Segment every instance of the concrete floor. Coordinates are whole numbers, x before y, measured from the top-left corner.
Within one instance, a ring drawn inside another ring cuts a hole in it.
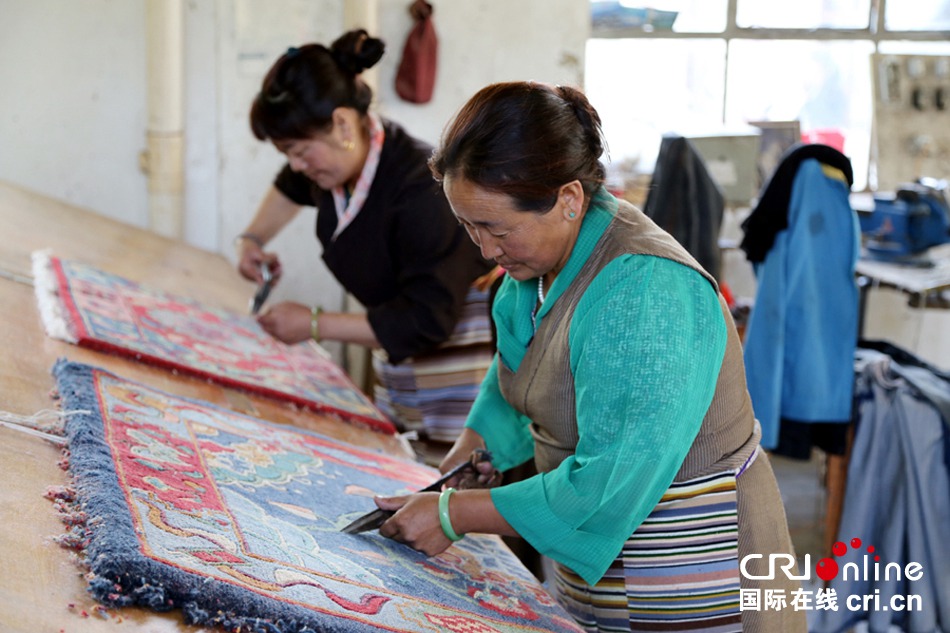
[[[813,563],[824,555],[822,551],[824,542],[826,493],[823,485],[824,477],[824,454],[816,450],[809,461],[797,460],[770,454],[769,457],[778,482],[788,520],[790,533],[797,554],[800,559],[805,553],[810,554]]]

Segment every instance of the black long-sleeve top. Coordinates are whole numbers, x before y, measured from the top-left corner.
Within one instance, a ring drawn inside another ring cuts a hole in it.
[[[365,202],[355,219],[335,239],[331,239],[338,222],[332,193],[285,166],[275,180],[275,187],[291,200],[302,205],[317,207],[316,234],[324,249],[323,260],[342,286],[366,307],[370,326],[393,364],[431,350],[450,336],[460,316],[465,297],[474,280],[492,268],[492,262],[485,260],[454,216],[439,184],[435,182],[426,164],[433,148],[411,136],[395,123],[384,121],[385,138],[376,173]]]

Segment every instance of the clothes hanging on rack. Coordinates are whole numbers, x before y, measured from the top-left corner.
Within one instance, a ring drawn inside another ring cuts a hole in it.
[[[798,144],[788,149],[781,159],[778,166],[764,187],[756,205],[741,226],[745,234],[740,245],[748,260],[753,263],[762,262],[774,244],[775,236],[789,226],[788,209],[794,183],[799,167],[804,160],[812,159],[841,171],[849,189],[853,184],[853,172],[850,160],[839,151],[829,146],[820,144]]]
[[[950,440],[950,374],[925,363],[911,353],[883,341],[861,341],[856,352],[855,414],[856,426],[838,539],[849,552],[835,559],[841,570],[827,585],[836,592],[838,610],[819,610],[811,633],[840,633],[865,620],[871,633],[886,633],[892,624],[906,631],[950,631]],[[853,611],[848,606],[849,596],[875,596],[874,609]],[[904,571],[911,562],[921,565],[921,578],[912,580]],[[893,609],[899,602],[910,608],[907,596],[920,596],[919,608]],[[843,565],[857,561],[859,573],[845,577]],[[866,576],[863,571],[863,557],[868,555],[871,572]],[[902,571],[898,580],[895,567],[885,567],[896,562]],[[861,539],[856,548],[851,539]]]
[[[720,279],[721,259],[718,241],[725,207],[724,198],[718,186],[710,175],[703,160],[688,139],[678,135],[667,134],[663,137],[648,195],[643,209],[644,213],[670,234],[716,279]]]
[[[744,340],[744,355],[749,391],[763,430],[762,446],[775,451],[780,445],[780,431],[786,420],[802,423],[825,423],[840,431],[839,445],[843,450],[846,425],[850,420],[854,352],[857,336],[859,300],[854,272],[859,253],[860,236],[857,217],[849,202],[850,182],[847,172],[812,158],[804,151],[788,155],[789,167],[783,162],[768,185],[756,212],[764,219],[747,224],[747,238],[761,232],[763,226],[787,225],[773,234],[772,242],[762,261],[753,261],[758,287]],[[773,187],[781,188],[793,166],[795,171],[787,194],[769,193]],[[837,165],[844,156],[829,147],[820,151],[808,145],[815,154],[834,156]],[[774,206],[762,206],[769,200]]]

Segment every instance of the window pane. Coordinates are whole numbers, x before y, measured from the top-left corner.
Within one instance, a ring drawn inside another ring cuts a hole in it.
[[[684,125],[712,127],[721,126],[724,84],[725,42],[720,40],[647,40],[602,39],[587,41],[585,92],[601,116],[613,168],[623,162],[636,163],[636,170],[641,173],[652,173],[663,133],[682,130]]]
[[[854,190],[866,188],[872,111],[871,106],[870,61],[873,45],[869,42],[767,41],[737,40],[730,47],[726,110],[726,121],[733,124],[766,120],[778,121],[799,120],[802,134],[814,141],[835,145],[838,138],[843,139],[843,151],[851,159],[855,175]]]
[[[905,54],[928,55],[950,55],[950,41],[939,42],[889,41],[881,41],[878,46],[878,52],[882,54]]]
[[[737,0],[736,19],[737,26],[744,27],[812,29],[813,28],[867,28],[869,24],[870,0],[798,0],[794,2],[775,2],[775,0]]]
[[[921,30],[950,30],[950,0],[888,0],[885,11],[885,29],[890,30],[906,31]]]
[[[629,28],[647,31],[670,30],[677,32],[691,32],[716,33],[725,30],[727,0],[591,0],[592,25],[595,36],[598,29],[618,29]]]

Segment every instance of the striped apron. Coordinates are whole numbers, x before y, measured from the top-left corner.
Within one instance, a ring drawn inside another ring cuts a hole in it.
[[[375,380],[373,389],[375,404],[403,431],[417,431],[423,438],[435,441],[451,443],[458,437],[492,360],[494,351],[490,319],[490,290],[476,282],[468,292],[461,317],[449,339],[432,352],[408,359],[397,365],[389,363],[385,351],[379,349],[373,350],[372,363]]]
[[[563,605],[585,630],[595,632],[618,631],[703,631],[722,633],[742,630],[740,607],[740,579],[738,563],[738,532],[737,477],[760,452],[757,447],[741,471],[728,471],[673,483],[652,512],[625,543],[620,554],[597,585],[588,585],[570,569],[555,562],[555,585]]]

